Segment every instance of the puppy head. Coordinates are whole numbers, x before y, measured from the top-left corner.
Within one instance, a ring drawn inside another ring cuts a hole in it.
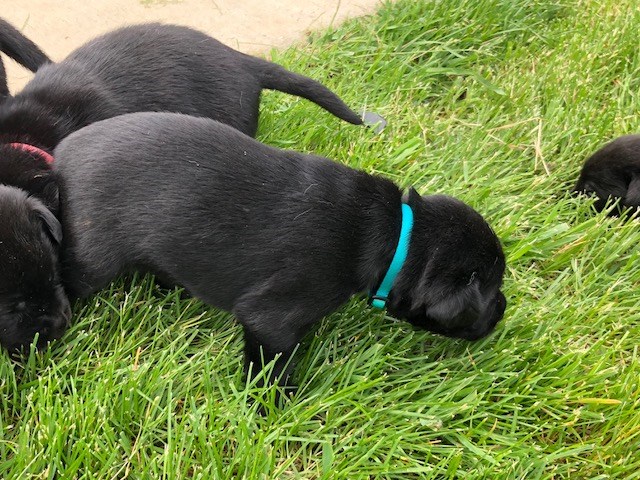
[[[620,199],[619,208],[612,210],[611,215],[620,214],[622,209],[628,207],[640,207],[640,135],[628,135],[619,138],[609,143],[596,152],[585,162],[574,190],[578,193],[583,193],[597,197],[594,205],[599,212],[604,209],[608,200]]]
[[[473,340],[481,338],[490,333],[502,317],[506,306],[506,300],[500,289],[505,268],[505,258],[498,238],[481,216],[467,205],[453,198],[444,196],[431,196],[423,198],[412,188],[408,201],[414,212],[414,225],[407,261],[390,294],[388,310],[391,315],[405,319],[417,326],[446,336]]]
[[[48,341],[61,337],[68,323],[71,312],[69,302],[60,282],[58,260],[58,248],[62,238],[62,232],[60,224],[54,215],[37,199],[29,196],[18,188],[0,185],[0,344],[9,350],[17,350],[30,344],[36,333],[39,333],[38,347],[44,346]]]

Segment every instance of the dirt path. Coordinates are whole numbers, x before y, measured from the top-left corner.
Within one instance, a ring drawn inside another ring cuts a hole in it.
[[[54,61],[62,59],[73,49],[97,35],[123,25],[152,21],[188,25],[204,31],[232,47],[247,53],[264,54],[274,47],[283,47],[301,40],[307,32],[342,22],[346,19],[371,13],[380,5],[380,0],[89,0],[2,0],[2,16],[22,31],[42,48]],[[30,73],[5,58],[11,91],[21,88],[30,78]]]

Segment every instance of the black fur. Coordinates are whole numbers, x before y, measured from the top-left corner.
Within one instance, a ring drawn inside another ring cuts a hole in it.
[[[58,186],[56,176],[42,158],[24,150],[7,146],[12,142],[30,143],[50,153],[63,138],[86,125],[124,113],[149,110],[182,112],[219,120],[253,136],[257,128],[260,93],[263,88],[272,88],[308,98],[346,121],[361,125],[361,119],[327,88],[315,81],[289,71],[268,61],[242,54],[199,32],[185,27],[155,24],[127,27],[99,37],[76,50],[60,63],[41,65],[49,61],[37,48],[4,21],[0,25],[0,48],[31,69],[39,67],[33,79],[15,97],[7,97],[0,105],[0,185],[17,187],[58,215]],[[35,227],[41,228],[41,222],[30,223],[33,218],[25,213],[31,210],[23,205],[17,213],[14,196],[20,193],[13,189],[0,198],[9,203],[0,207],[0,257],[4,263],[0,273],[2,285],[1,300],[11,305],[20,298],[27,303],[20,318],[24,336],[11,329],[15,318],[8,308],[0,309],[0,344],[12,348],[24,341],[32,330],[40,330],[41,339],[58,335],[55,329],[39,323],[38,314],[40,296],[29,294],[34,289],[20,280],[27,277],[42,284],[34,290],[45,291],[48,287],[48,276],[39,274],[41,266],[33,263],[46,251],[20,242],[30,241]],[[46,315],[61,318],[67,308],[51,302]],[[15,217],[8,228],[10,215]]]
[[[50,63],[50,59],[30,40],[6,21],[0,18],[0,51],[4,53],[26,68],[33,72],[46,63]],[[8,87],[5,69],[1,57],[0,60],[0,102],[4,101],[10,94]]]
[[[203,33],[185,27],[156,24],[147,24],[123,28],[97,38],[74,51],[62,62],[42,66],[23,90],[0,105],[0,143],[17,142],[29,143],[50,152],[65,136],[91,123],[125,113],[141,111],[169,111],[213,118],[253,136],[257,129],[260,93],[263,88],[275,89],[308,98],[342,119],[355,124],[362,124],[360,117],[346,106],[335,94],[316,81],[288,71],[273,63],[235,51]],[[31,155],[21,150],[3,150],[3,161],[8,158],[25,159]],[[0,183],[9,183],[0,168]]]
[[[594,204],[596,209],[600,211],[604,209],[608,200],[620,199],[617,208],[612,208],[610,215],[618,215],[625,209],[631,207],[640,208],[640,135],[626,135],[618,138],[604,146],[591,156],[584,164],[574,191],[591,195],[597,198]]]
[[[61,212],[64,230],[62,269],[65,288],[70,295],[83,297],[99,290],[118,275],[133,270],[150,272],[185,288],[191,294],[214,306],[233,312],[244,328],[247,362],[259,364],[261,347],[266,361],[281,353],[273,376],[285,384],[292,369],[283,367],[294,349],[311,325],[346,302],[352,295],[374,289],[385,274],[397,244],[400,227],[401,191],[391,182],[319,157],[268,147],[223,124],[211,120],[167,113],[137,113],[99,122],[69,136],[55,151],[61,183]],[[506,262],[499,241],[482,217],[464,203],[446,196],[422,197],[412,189],[407,198],[416,220],[407,259],[391,291],[388,312],[444,335],[473,339],[489,334],[504,313],[505,301],[500,288]]]

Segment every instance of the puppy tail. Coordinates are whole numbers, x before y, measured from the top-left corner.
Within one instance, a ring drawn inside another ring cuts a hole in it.
[[[339,118],[355,125],[363,125],[363,118],[351,109],[332,91],[320,83],[308,77],[291,72],[281,66],[256,57],[247,57],[251,62],[250,67],[252,71],[259,79],[262,88],[276,90],[310,100]]]
[[[4,53],[26,68],[33,72],[43,65],[51,62],[47,55],[42,52],[39,47],[6,21],[0,18],[0,51]],[[9,95],[5,70],[1,58],[0,61],[0,100]]]

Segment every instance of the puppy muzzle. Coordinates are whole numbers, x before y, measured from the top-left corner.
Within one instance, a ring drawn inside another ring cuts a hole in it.
[[[502,293],[498,291],[492,302],[487,306],[483,312],[479,313],[473,310],[468,310],[464,311],[450,321],[450,325],[456,325],[452,328],[443,327],[441,331],[436,333],[441,333],[447,336],[472,341],[478,340],[487,336],[493,331],[498,323],[503,317],[506,307],[506,299]]]

